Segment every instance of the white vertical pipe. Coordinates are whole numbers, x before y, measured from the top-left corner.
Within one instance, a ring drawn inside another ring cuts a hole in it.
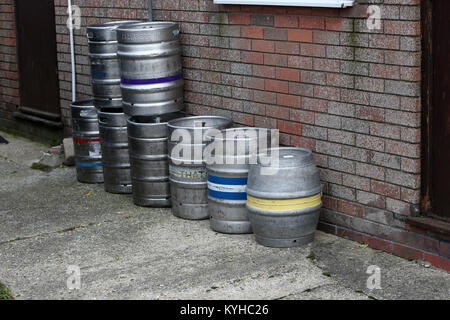
[[[72,11],[72,7],[71,0],[68,0],[68,5],[69,23],[70,43],[71,57],[72,77],[72,102],[76,101],[76,75],[75,60],[74,43],[73,24]]]

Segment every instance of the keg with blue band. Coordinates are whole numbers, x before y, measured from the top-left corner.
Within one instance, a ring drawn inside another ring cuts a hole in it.
[[[100,162],[83,162],[75,161],[76,166],[83,167],[102,167],[102,163]]]
[[[246,189],[247,185],[247,178],[227,177],[219,177],[211,175],[208,175],[208,195],[213,198],[227,200],[246,201],[247,199]]]

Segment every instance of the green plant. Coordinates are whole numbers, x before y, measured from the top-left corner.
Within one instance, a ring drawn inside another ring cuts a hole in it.
[[[14,300],[14,298],[12,297],[10,289],[6,287],[3,283],[0,282],[0,300]]]
[[[307,257],[307,259],[314,260],[315,260],[316,256],[315,258],[315,254],[312,250],[311,252]]]
[[[31,165],[31,169],[43,171],[49,171],[50,169],[50,167],[45,165],[44,164],[35,162]]]

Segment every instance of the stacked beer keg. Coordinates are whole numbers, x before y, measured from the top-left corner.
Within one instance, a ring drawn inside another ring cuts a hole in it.
[[[120,85],[120,70],[117,52],[118,51],[117,30],[119,26],[135,23],[139,21],[120,21],[87,26],[87,33],[89,49],[89,55],[91,63],[91,73],[93,93],[96,108],[98,109],[99,128],[105,191],[113,193],[131,193],[130,163],[129,159],[126,123],[127,119],[122,107],[122,95]]]
[[[103,173],[102,160],[100,144],[100,137],[97,110],[94,103],[94,99],[89,99],[73,102],[71,105],[73,136],[76,169],[77,173],[77,181],[84,183],[104,183]]]
[[[206,159],[208,175],[208,209],[210,217],[210,224],[212,229],[219,232],[232,234],[251,233],[252,229],[248,216],[246,205],[247,199],[246,191],[248,178],[248,173],[250,165],[257,162],[258,152],[261,146],[267,147],[271,139],[271,131],[263,128],[257,128],[245,127],[222,130],[219,135],[210,137],[210,141],[211,145],[215,143],[219,149],[223,151],[221,155],[215,154],[211,155],[211,159]]]
[[[181,46],[179,36],[179,27],[177,23],[169,22],[143,22],[138,24],[124,25],[118,28],[117,33],[119,44],[118,51],[121,73],[121,89],[125,113],[130,116],[149,116],[165,114],[180,111],[183,107],[183,84],[181,57]]]
[[[204,153],[206,147],[208,143],[208,133],[215,129],[224,129],[230,127],[233,122],[229,119],[224,117],[214,116],[199,116],[176,119],[168,123],[170,133],[169,148],[168,146],[170,166],[170,185],[172,197],[172,211],[175,216],[186,219],[195,220],[209,219],[207,188],[207,174]]]
[[[123,25],[118,28],[117,35],[119,44],[118,52],[121,74],[121,88],[124,112],[127,116],[128,138],[130,149],[132,191],[135,205],[143,206],[164,207],[171,205],[167,143],[169,133],[167,126],[167,121],[186,116],[181,111],[183,107],[183,84],[181,57],[181,46],[179,38],[179,25],[172,22],[142,22],[140,23]]]
[[[168,137],[169,135],[167,123],[170,120],[183,117],[185,113],[180,112],[163,115],[155,116],[136,116],[128,118],[128,132],[130,152],[131,172],[134,204],[141,206],[167,207],[171,205],[171,196],[169,184],[168,145]]]
[[[305,245],[313,241],[315,231],[319,220],[320,210],[322,206],[321,196],[322,186],[320,182],[319,173],[314,161],[311,150],[299,148],[286,148],[267,149],[268,157],[276,160],[267,162],[261,161],[254,165],[250,166],[247,189],[247,206],[250,220],[257,242],[263,245],[271,247],[289,247]]]

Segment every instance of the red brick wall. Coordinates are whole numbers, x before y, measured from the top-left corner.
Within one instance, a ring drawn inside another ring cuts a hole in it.
[[[16,56],[15,16],[14,9],[14,0],[2,0],[0,3],[0,119],[12,119],[12,114],[16,109],[19,100],[17,63]]]

